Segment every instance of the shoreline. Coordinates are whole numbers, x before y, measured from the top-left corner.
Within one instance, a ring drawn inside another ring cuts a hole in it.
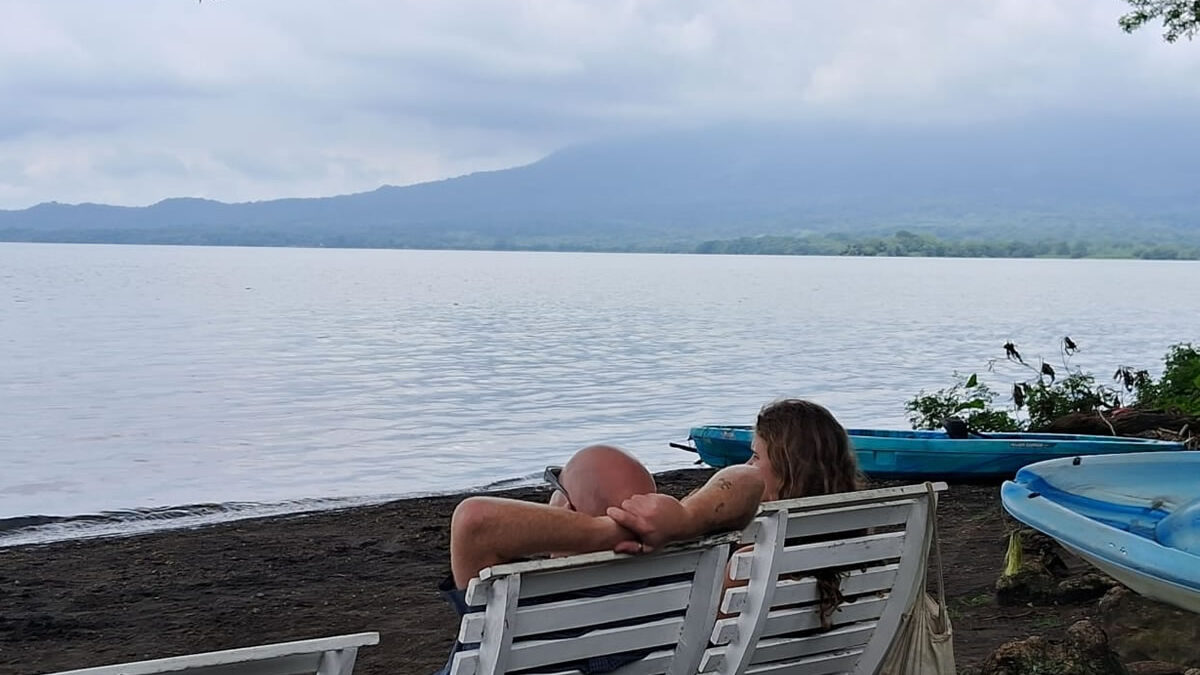
[[[444,663],[459,621],[435,591],[448,569],[448,524],[455,504],[472,493],[463,492],[333,510],[241,520],[191,529],[0,548],[0,673],[22,675],[363,631],[379,631],[381,644],[361,650],[356,668],[358,675],[397,673],[428,674]],[[991,591],[1004,563],[1007,527],[996,485],[952,485],[939,504],[939,531],[959,669],[976,666],[1001,643],[1039,633],[1055,641],[1075,619],[1087,616],[1091,606],[997,607]],[[713,470],[695,468],[656,473],[660,491],[682,497],[707,479]],[[539,485],[490,492],[501,496],[542,501],[549,488]],[[1082,562],[1071,561],[1073,572],[1089,571]]]
[[[238,501],[214,503],[197,503],[158,507],[135,507],[69,515],[32,514],[0,517],[0,553],[9,548],[82,540],[129,537],[180,530],[190,530],[246,520],[295,516],[372,506],[400,501],[456,496],[500,494],[541,485],[541,471],[530,474],[501,479],[477,486],[381,495],[302,498],[277,502],[252,502]],[[665,474],[691,469],[668,469],[659,473]],[[65,529],[69,531],[56,536],[56,531]]]
[[[332,245],[309,243],[298,243],[294,245],[241,243],[195,243],[165,239],[137,241],[107,241],[83,238],[49,239],[23,238],[5,238],[6,233],[0,230],[0,244],[100,246],[142,246],[208,248],[291,249],[318,250],[521,253],[667,255],[814,257],[829,258],[909,258],[963,260],[1076,260],[1111,261],[1200,262],[1200,249],[1195,244],[1178,242],[1160,245],[1169,252],[1151,251],[1147,243],[1126,242],[1112,245],[1123,247],[1120,253],[1089,253],[1082,255],[1066,253],[1017,254],[997,253],[958,254],[912,253],[903,254],[839,251],[790,252],[785,249],[766,249],[753,251],[731,250],[706,250],[711,246],[737,245],[741,239],[752,239],[756,237],[700,241],[690,248],[620,246],[596,247],[569,244],[503,248],[484,248],[472,246],[454,246]],[[989,239],[947,239],[935,243],[952,246],[999,247],[1014,243],[1025,247],[1040,245],[1039,241]],[[861,247],[888,236],[863,235],[857,240],[847,242],[846,247]],[[1049,244],[1088,245],[1088,240],[1055,240]]]

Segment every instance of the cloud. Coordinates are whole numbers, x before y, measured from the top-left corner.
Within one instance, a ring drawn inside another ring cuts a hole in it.
[[[1200,104],[1200,49],[1190,44],[1165,45],[1152,30],[1125,36],[1115,22],[1128,5],[1114,0],[998,0],[984,4],[947,0],[866,0],[857,3],[584,1],[220,0],[124,0],[120,3],[63,0],[47,3],[0,0],[0,156],[0,208],[20,208],[45,200],[147,204],[170,196],[199,196],[229,201],[338,194],[526,163],[565,145],[606,136],[735,121],[848,119],[878,124],[954,123],[1045,114],[1181,112]]]

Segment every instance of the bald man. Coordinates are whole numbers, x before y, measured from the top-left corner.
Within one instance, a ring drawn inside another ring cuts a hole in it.
[[[466,606],[465,587],[485,567],[541,554],[562,555],[607,550],[633,554],[650,552],[667,543],[694,538],[710,532],[743,528],[754,517],[765,489],[757,469],[742,464],[716,472],[706,484],[682,500],[657,493],[653,477],[641,462],[617,447],[594,444],[575,453],[558,475],[559,484],[546,504],[503,498],[480,496],[464,499],[452,516],[450,550],[452,574],[438,588],[459,616],[479,609]],[[589,658],[571,666],[587,675],[606,673],[645,656],[643,651]],[[449,673],[455,653],[466,647],[456,640],[447,663],[436,675]],[[629,590],[613,587],[609,592]]]
[[[667,542],[691,539],[713,531],[743,528],[753,517],[762,498],[763,484],[756,469],[742,465],[722,469],[698,490],[682,500],[658,493],[652,476],[640,461],[616,447],[598,444],[580,450],[565,465],[558,479],[564,491],[554,490],[548,504],[485,496],[470,497],[459,504],[453,515],[451,526],[451,563],[454,585],[461,590],[485,567],[540,554],[564,555],[603,550],[631,553],[651,552]]]
[[[459,616],[478,609],[465,604],[465,587],[485,567],[541,554],[562,555],[605,550],[629,553],[648,553],[668,542],[694,538],[709,532],[745,527],[756,513],[765,486],[755,468],[743,465],[722,469],[698,490],[682,500],[658,493],[651,473],[635,458],[614,446],[596,445],[579,450],[562,469],[548,504],[485,496],[470,497],[458,504],[451,521],[451,575],[438,588]],[[644,657],[646,650],[589,658],[571,666],[585,675],[604,674]],[[434,675],[445,675],[451,671],[454,655],[467,647],[456,640],[446,665]],[[630,589],[611,587],[609,593]]]

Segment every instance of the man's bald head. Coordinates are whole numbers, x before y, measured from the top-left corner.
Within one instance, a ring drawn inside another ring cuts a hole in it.
[[[619,448],[606,445],[593,445],[576,452],[564,467],[560,477],[561,483],[569,494],[571,502],[576,510],[587,515],[597,516],[603,515],[609,506],[618,506],[626,499],[636,494],[647,494],[657,491],[653,477],[641,462]]]

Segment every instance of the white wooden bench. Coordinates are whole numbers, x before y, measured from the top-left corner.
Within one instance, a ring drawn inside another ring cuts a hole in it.
[[[379,633],[363,633],[242,648],[59,672],[53,675],[154,675],[164,673],[183,673],[187,675],[351,675],[359,647],[378,644]]]
[[[730,577],[747,585],[727,589],[721,602],[721,613],[737,615],[716,620],[711,637],[712,646],[704,655],[698,672],[728,675],[784,673],[791,675],[818,675],[826,673],[876,673],[925,574],[937,492],[947,489],[942,483],[870,490],[766,503],[755,520],[743,533],[741,544],[753,544],[753,550],[735,553],[730,565]],[[846,601],[831,614],[832,628],[823,631],[815,570],[835,568],[841,572],[840,589]]]
[[[481,612],[464,615],[457,640],[470,648],[455,654],[450,675],[492,675],[526,669],[558,673],[579,673],[575,665],[585,658],[644,651],[642,657],[614,671],[623,675],[694,675],[708,643],[722,589],[722,577],[738,534],[734,532],[665,548],[651,555],[632,556],[603,552],[489,567],[468,585],[466,595],[467,605],[485,607]]]

